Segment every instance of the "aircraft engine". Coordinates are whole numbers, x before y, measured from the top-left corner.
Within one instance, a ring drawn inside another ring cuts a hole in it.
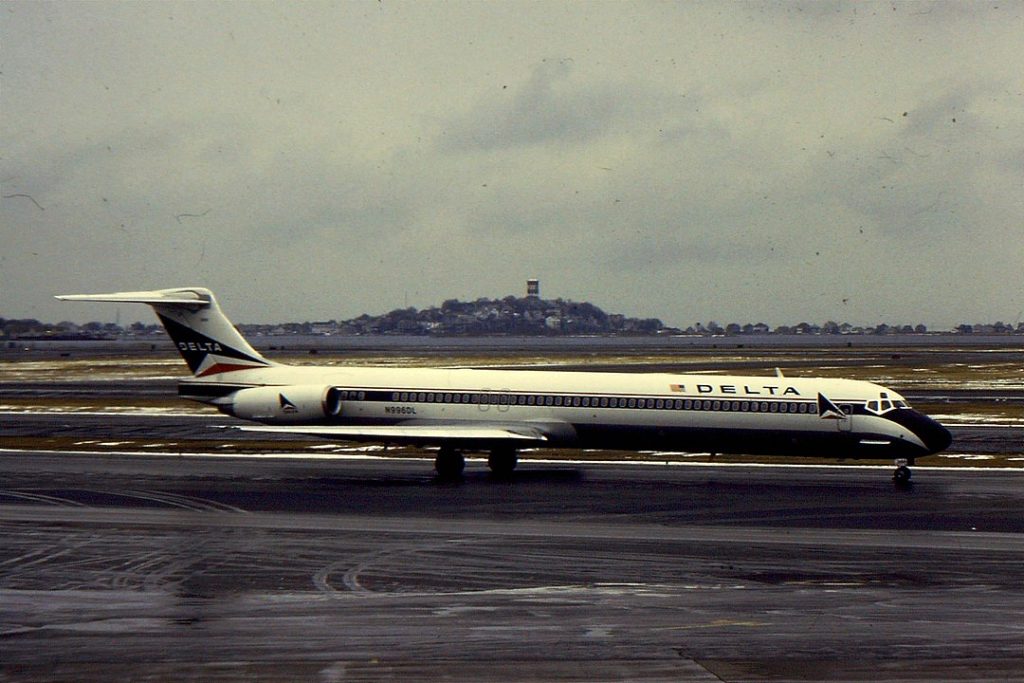
[[[220,406],[223,412],[244,419],[268,423],[308,423],[340,415],[342,410],[341,390],[335,387],[311,385],[290,385],[258,387],[239,390],[232,395],[230,402]]]

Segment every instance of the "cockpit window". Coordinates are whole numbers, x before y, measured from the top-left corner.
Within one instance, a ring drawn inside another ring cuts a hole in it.
[[[866,409],[870,412],[877,414],[883,414],[895,409],[902,408],[909,408],[908,404],[902,400],[890,400],[887,396],[883,396],[880,400],[871,400],[866,403]]]

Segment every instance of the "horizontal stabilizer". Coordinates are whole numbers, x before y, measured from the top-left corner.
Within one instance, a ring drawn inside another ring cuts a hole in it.
[[[56,295],[56,299],[70,301],[83,301],[121,303],[140,303],[154,305],[186,305],[204,307],[210,305],[209,295],[205,296],[198,291],[187,289],[168,289],[164,290],[120,292],[96,294],[78,294]]]
[[[151,306],[181,355],[195,376],[202,377],[271,366],[272,362],[264,358],[247,342],[221,310],[212,292],[204,287],[183,287],[168,289],[90,294],[68,294],[55,296],[59,300],[114,303],[139,303]]]

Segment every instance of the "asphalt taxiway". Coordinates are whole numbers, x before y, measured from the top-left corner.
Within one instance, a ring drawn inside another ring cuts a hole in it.
[[[174,379],[9,380],[0,385],[7,406],[0,409],[0,681],[365,680],[1024,681],[1024,470],[930,468],[921,460],[910,488],[894,488],[889,467],[838,467],[524,461],[512,478],[493,478],[482,461],[471,461],[462,481],[438,481],[429,458],[376,458],[372,449],[270,438],[243,458],[230,453],[253,449],[251,435],[226,428],[233,420],[173,401]],[[1024,428],[1014,423],[953,426],[955,457],[1019,457]],[[939,405],[1020,402],[1020,391],[986,389],[921,395]]]
[[[1024,658],[1024,474],[927,470],[910,489],[895,489],[883,469],[531,464],[510,479],[496,479],[472,464],[462,482],[438,482],[427,460],[344,460],[10,451],[0,453],[0,680],[529,680],[1022,680]]]

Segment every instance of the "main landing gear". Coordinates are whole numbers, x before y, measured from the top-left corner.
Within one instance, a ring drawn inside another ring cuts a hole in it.
[[[495,476],[504,477],[510,476],[516,467],[518,460],[515,448],[502,447],[491,450],[488,460],[488,465],[491,471]]]
[[[465,465],[465,459],[462,453],[454,448],[446,446],[440,449],[435,459],[435,469],[439,477],[443,479],[457,479],[462,475]],[[494,475],[500,477],[507,477],[511,475],[518,463],[517,453],[514,448],[504,447],[499,447],[491,450],[488,459],[488,466]]]
[[[908,465],[912,465],[914,464],[913,460],[907,459],[897,459],[895,463],[897,467],[893,475],[893,480],[896,485],[902,487],[909,486],[912,473]]]
[[[437,454],[435,461],[435,469],[439,477],[443,479],[456,479],[460,477],[465,467],[465,460],[461,452],[449,447],[442,447]]]

